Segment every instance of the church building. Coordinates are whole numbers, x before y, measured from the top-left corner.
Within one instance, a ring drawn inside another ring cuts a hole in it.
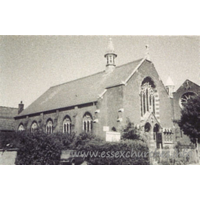
[[[178,90],[174,92],[174,82],[169,78],[166,85],[164,85],[158,74],[154,65],[149,57],[148,52],[144,58],[119,66],[115,66],[115,59],[117,55],[114,50],[112,41],[110,38],[107,50],[105,54],[106,64],[105,70],[95,74],[72,81],[62,84],[54,86],[49,89],[28,107],[15,117],[16,121],[16,130],[20,131],[25,130],[33,131],[38,128],[42,129],[48,134],[59,132],[66,134],[73,132],[78,134],[82,132],[92,132],[106,140],[106,134],[110,132],[120,132],[121,128],[126,126],[127,120],[132,122],[144,132],[149,133],[149,143],[152,148],[163,148],[166,146],[172,148],[175,142],[183,137],[182,134],[174,121],[180,118],[180,112],[189,97],[200,93],[200,87],[187,79]]]

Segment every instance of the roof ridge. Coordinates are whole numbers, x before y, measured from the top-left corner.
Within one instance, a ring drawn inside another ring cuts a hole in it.
[[[104,78],[105,70],[83,77],[66,82],[56,85],[52,86],[45,92],[41,95],[22,112],[15,117],[20,117],[31,114],[38,113],[50,110],[54,110],[71,106],[79,105],[91,102],[97,101],[99,97],[102,97],[105,93],[107,85],[113,84],[111,85],[121,84],[120,79],[125,80],[129,75],[129,73],[133,72],[133,69],[139,65],[144,59],[139,59],[124,64],[116,67],[113,73],[108,73],[112,76],[105,76]],[[66,98],[66,93],[69,97],[66,101],[62,101],[63,98]],[[74,98],[78,93],[79,97],[74,99]],[[116,78],[116,74],[120,74],[120,76]],[[89,89],[92,91],[88,93],[86,91]]]
[[[183,82],[184,84],[187,80],[198,86],[200,86],[200,85],[192,80],[188,79],[187,79]]]
[[[128,82],[133,75],[143,63],[145,60],[146,62],[146,58],[144,58],[137,61],[140,61],[137,65],[132,72],[125,81],[125,84]]]
[[[49,87],[51,88],[55,87],[69,83],[73,82],[86,78],[99,74],[105,72],[105,70],[92,74],[88,75],[89,76],[80,77],[80,78],[69,81],[56,85]],[[121,66],[116,66],[116,68],[119,68],[130,64],[131,63],[137,62],[143,59],[141,58],[136,60],[120,65]]]
[[[8,108],[15,109],[19,109],[15,107],[2,106],[0,106],[0,108]]]
[[[200,85],[196,83],[195,82],[190,80],[191,79],[186,79],[185,81],[181,83],[179,87],[177,88],[175,92],[177,92],[183,85],[186,81],[190,81],[191,82],[197,86],[200,87]]]
[[[80,78],[69,81],[56,85],[49,87],[51,88],[59,86],[73,82],[83,79],[96,75],[104,72],[105,71],[101,71],[99,72],[98,72],[94,74],[88,75],[89,76],[80,77]]]
[[[119,68],[130,64],[136,62],[138,62],[144,59],[142,58],[135,60],[121,65],[120,66],[116,66],[116,68]]]

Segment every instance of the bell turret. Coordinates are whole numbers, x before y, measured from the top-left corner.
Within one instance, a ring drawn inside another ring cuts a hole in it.
[[[107,72],[113,71],[113,69],[114,69],[116,65],[115,64],[115,59],[117,56],[117,54],[115,54],[114,47],[112,41],[112,40],[110,37],[108,44],[108,45],[105,56],[107,58],[106,71]]]
[[[167,90],[168,94],[170,98],[173,98],[173,94],[175,86],[171,78],[169,76],[166,83],[166,86],[165,86]]]

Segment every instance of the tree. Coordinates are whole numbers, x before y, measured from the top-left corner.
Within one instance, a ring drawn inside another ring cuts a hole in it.
[[[200,96],[194,96],[196,97],[191,97],[188,101],[184,106],[181,112],[181,118],[178,122],[180,128],[184,133],[186,135],[190,137],[191,142],[196,143],[198,139],[199,141],[200,139]]]
[[[147,140],[146,136],[142,133],[141,129],[135,126],[134,123],[131,122],[129,118],[128,119],[127,117],[126,122],[125,128],[124,126],[121,131],[122,133],[122,140],[140,140],[144,142],[147,142]]]

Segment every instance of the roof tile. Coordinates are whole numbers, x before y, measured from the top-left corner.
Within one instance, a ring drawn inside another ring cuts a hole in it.
[[[22,112],[17,116],[23,116],[36,113],[68,107],[96,101],[101,93],[102,94],[105,88],[122,84],[138,65],[141,63],[142,59],[140,59],[129,63],[115,68],[113,72],[107,73],[104,71],[85,77],[72,81],[52,87],[49,89],[35,101]]]

